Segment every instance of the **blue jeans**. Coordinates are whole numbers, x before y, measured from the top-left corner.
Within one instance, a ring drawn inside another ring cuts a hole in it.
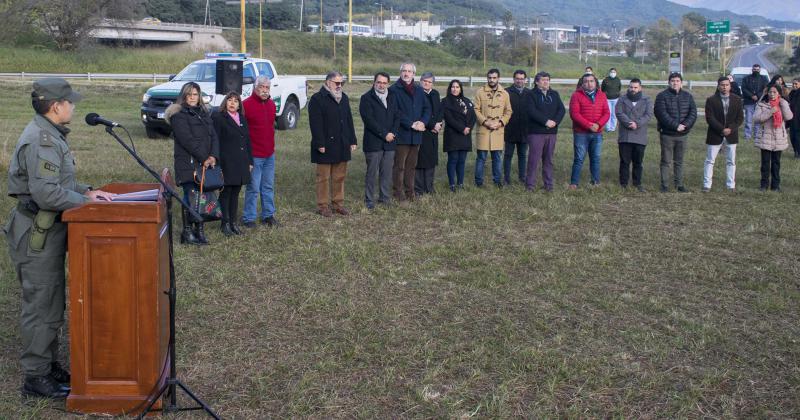
[[[591,178],[592,184],[596,184],[600,182],[600,167],[602,144],[602,135],[599,133],[573,133],[574,143],[574,157],[571,176],[571,184],[578,185],[580,180],[580,176],[584,160],[588,151],[589,153]]]
[[[450,186],[463,185],[464,181],[465,166],[466,158],[468,151],[464,150],[452,151],[448,152],[447,169],[448,178]]]
[[[615,131],[617,126],[617,119],[615,113],[615,109],[619,98],[615,99],[609,99],[607,100],[609,107],[610,117],[605,127],[606,131]]]
[[[243,216],[243,222],[256,222],[259,193],[261,200],[261,220],[275,215],[274,194],[275,156],[266,158],[253,158],[254,165],[251,175],[251,181],[247,184],[245,194],[245,204]]]
[[[477,155],[475,173],[475,184],[479,186],[483,185],[483,181],[484,167],[489,151],[481,150],[477,150]],[[500,184],[502,180],[501,177],[501,151],[497,150],[498,151],[491,151],[492,171],[493,182],[496,184]]]

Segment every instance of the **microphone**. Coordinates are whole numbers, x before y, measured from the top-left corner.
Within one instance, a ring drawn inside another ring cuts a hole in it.
[[[100,116],[96,113],[90,113],[85,116],[85,121],[88,125],[95,126],[101,124],[111,128],[121,126],[119,123],[106,119]]]

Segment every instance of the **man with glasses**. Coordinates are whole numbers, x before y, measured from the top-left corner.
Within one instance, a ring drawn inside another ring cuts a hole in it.
[[[4,229],[10,257],[22,289],[20,334],[22,342],[20,362],[25,377],[22,389],[23,396],[63,399],[69,394],[70,374],[62,368],[58,360],[58,335],[64,323],[65,299],[65,257],[67,250],[67,225],[61,222],[62,212],[90,201],[112,200],[114,195],[77,183],[75,161],[66,138],[70,131],[67,127],[73,117],[75,105],[82,98],[63,78],[46,78],[34,82],[31,102],[36,114],[21,134],[9,163],[8,176],[8,195],[18,200]]]
[[[344,183],[347,172],[347,163],[351,158],[351,153],[358,147],[348,97],[343,91],[344,80],[342,74],[336,71],[332,71],[327,74],[322,88],[311,97],[308,106],[309,122],[311,134],[311,161],[316,164],[316,186],[317,212],[324,217],[331,217],[335,213],[345,216],[351,214],[344,206]],[[331,186],[333,191],[330,199]]]
[[[504,183],[508,186],[511,182],[511,168],[515,147],[517,151],[518,165],[518,178],[521,184],[525,186],[528,147],[527,143],[528,121],[526,107],[526,99],[531,90],[526,87],[527,80],[527,73],[523,70],[516,70],[513,75],[513,85],[505,89],[508,93],[512,111],[512,115],[505,129],[504,136],[505,149],[503,163]]]
[[[412,201],[415,197],[414,187],[417,162],[419,150],[422,140],[422,135],[431,117],[432,111],[426,95],[421,86],[415,83],[414,78],[417,69],[413,63],[408,62],[402,64],[400,68],[400,78],[389,88],[396,98],[400,115],[400,126],[396,141],[396,148],[393,172],[393,191],[397,202]]]
[[[477,119],[477,153],[475,173],[475,183],[477,187],[482,188],[484,182],[483,175],[487,155],[491,152],[493,182],[498,188],[502,188],[501,169],[501,155],[504,145],[504,134],[505,128],[512,116],[512,110],[508,92],[499,84],[500,73],[498,69],[490,69],[487,73],[487,84],[480,88],[476,94],[474,102]]]

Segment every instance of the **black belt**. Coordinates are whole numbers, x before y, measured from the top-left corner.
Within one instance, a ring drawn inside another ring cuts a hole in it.
[[[38,211],[35,212],[30,210],[29,206],[26,206],[23,202],[19,201],[16,207],[18,213],[31,219],[34,219]],[[58,212],[58,214],[55,220],[59,224],[61,221],[62,212]]]

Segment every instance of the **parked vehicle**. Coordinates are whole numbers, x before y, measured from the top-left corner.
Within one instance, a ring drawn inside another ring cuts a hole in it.
[[[168,135],[171,129],[164,119],[164,113],[167,107],[175,102],[181,87],[186,83],[191,81],[199,84],[202,90],[201,94],[203,101],[213,107],[219,106],[226,93],[216,94],[216,63],[217,59],[234,60],[244,60],[242,96],[246,98],[252,93],[254,79],[261,74],[271,78],[271,96],[277,107],[276,127],[281,130],[294,129],[297,125],[301,110],[306,106],[307,98],[306,78],[297,76],[279,76],[270,60],[254,58],[250,58],[249,54],[209,53],[205,59],[193,62],[176,75],[170,77],[169,82],[149,88],[143,96],[140,114],[149,138],[155,138],[161,135]]]

